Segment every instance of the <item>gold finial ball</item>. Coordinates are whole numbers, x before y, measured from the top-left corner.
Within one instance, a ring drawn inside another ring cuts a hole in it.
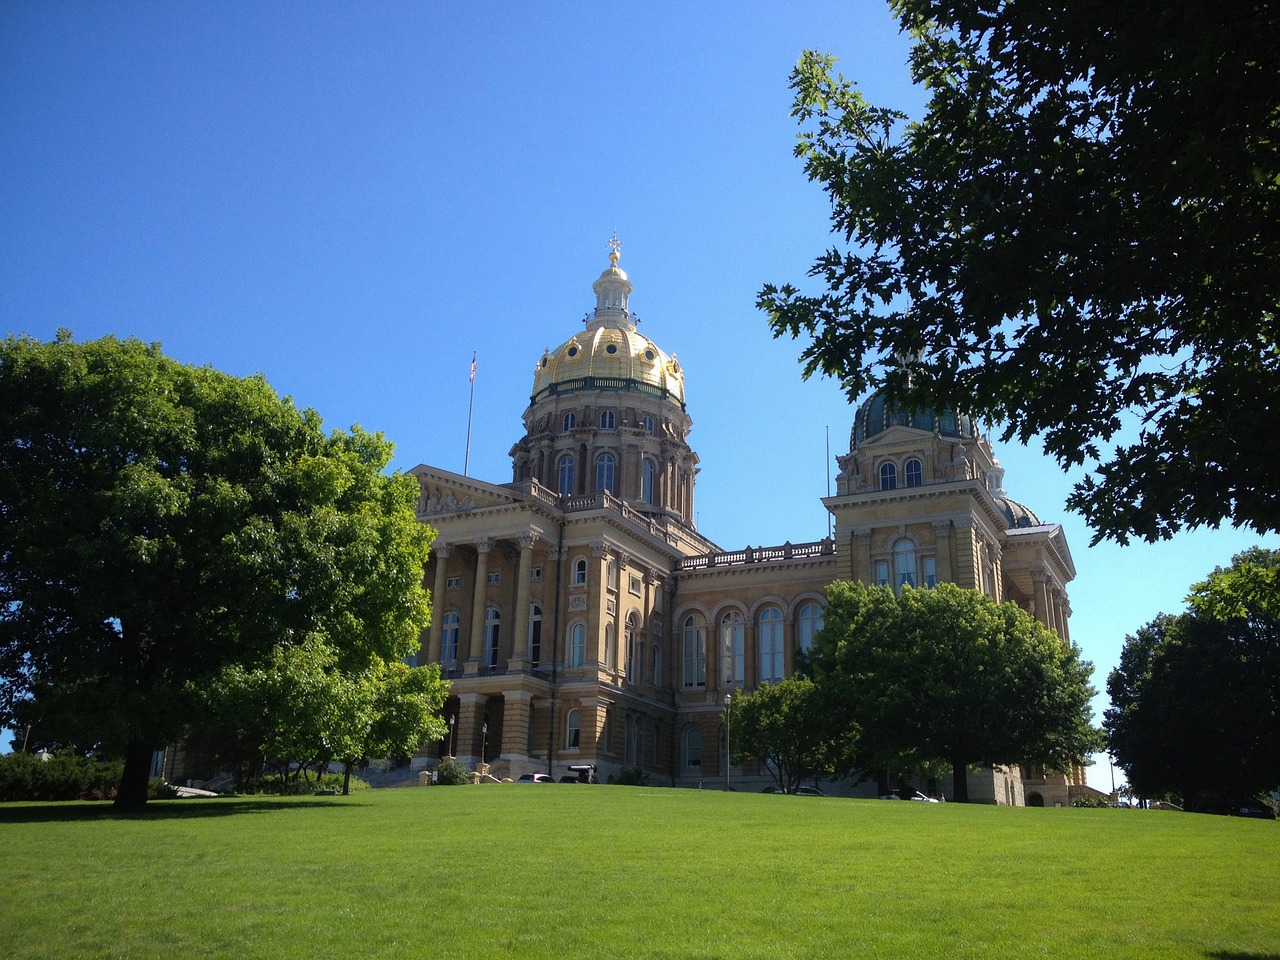
[[[620,251],[622,244],[617,235],[615,230],[607,245],[610,250],[609,259],[612,264],[616,265],[620,258]]]

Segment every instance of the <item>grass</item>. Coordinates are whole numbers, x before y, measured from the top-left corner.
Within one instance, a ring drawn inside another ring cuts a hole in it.
[[[0,956],[7,958],[249,958],[588,957],[705,958],[776,957],[965,958],[1012,957],[1280,960],[1280,823],[1141,811],[1025,809],[808,798],[646,788],[514,785],[365,791],[354,797],[165,802],[143,817],[117,817],[103,804],[11,804],[0,807]]]

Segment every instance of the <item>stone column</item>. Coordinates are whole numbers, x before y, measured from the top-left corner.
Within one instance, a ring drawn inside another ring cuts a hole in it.
[[[459,711],[455,730],[456,744],[454,748],[456,755],[461,762],[472,766],[481,760],[483,709],[484,698],[480,694],[472,693],[462,693],[458,695]]]
[[[591,546],[592,561],[588,573],[587,598],[587,640],[589,647],[585,662],[604,665],[604,637],[607,618],[605,610],[607,567],[612,554],[605,543],[597,542]]]
[[[954,582],[954,575],[952,565],[952,534],[950,521],[942,521],[933,523],[933,530],[935,537],[935,556],[937,581],[941,583],[945,582],[949,583]]]
[[[1043,624],[1050,629],[1054,628],[1051,614],[1048,575],[1043,569],[1033,571],[1034,587],[1035,617]]]
[[[468,664],[477,665],[483,649],[483,634],[485,619],[487,590],[488,558],[493,545],[492,538],[481,538],[474,542],[477,553],[475,581],[473,587],[472,612],[469,636],[466,637],[466,652],[464,657],[460,650],[460,658]]]
[[[436,566],[431,598],[432,604],[432,617],[428,637],[428,653],[427,662],[432,663],[439,662],[441,657],[442,623],[445,610],[444,595],[446,587],[447,562],[451,552],[451,546],[447,544],[436,544],[433,549],[436,561]]]
[[[529,610],[530,604],[530,573],[532,566],[533,548],[539,537],[527,531],[518,538],[520,548],[516,574],[515,605],[513,620],[513,634],[511,640],[512,659],[520,661],[527,659],[528,653]]]
[[[509,761],[526,758],[528,749],[532,693],[524,690],[509,690],[504,692],[504,706],[503,723],[501,732],[503,749],[501,759]]]

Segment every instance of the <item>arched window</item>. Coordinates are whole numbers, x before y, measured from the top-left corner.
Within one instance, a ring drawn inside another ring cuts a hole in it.
[[[774,607],[767,607],[760,612],[758,623],[760,683],[775,683],[783,679],[784,664],[783,643],[783,616],[781,610]]]
[[[685,688],[703,688],[706,684],[706,672],[705,625],[699,616],[691,615],[685,620],[683,628],[683,660],[682,683]]]
[[[641,463],[641,500],[648,504],[654,504],[654,484],[656,469],[654,462],[645,458]]]
[[[899,589],[904,585],[916,586],[916,558],[914,544],[909,539],[903,538],[896,542],[893,549],[895,574],[894,579],[895,588]]]
[[[566,749],[577,750],[580,746],[580,711],[576,708],[569,711],[566,718],[566,734],[565,743]]]
[[[610,410],[605,410],[600,412],[600,428],[610,430],[615,429],[616,420],[614,412]]]
[[[570,629],[569,652],[569,667],[580,667],[584,665],[585,659],[585,625],[579,622],[572,625]]]
[[[584,585],[587,581],[588,564],[586,558],[580,558],[575,561],[572,581],[573,585]]]
[[[687,726],[682,739],[683,767],[692,772],[700,772],[702,761],[702,734],[700,729],[694,726]]]
[[[922,464],[919,459],[913,458],[907,461],[904,466],[905,484],[908,487],[917,487],[922,485],[923,479],[923,473]]]
[[[614,624],[605,624],[605,649],[604,653],[605,667],[609,669],[614,669],[616,662],[616,641]]]
[[[577,419],[575,413],[569,412],[564,415],[562,423],[564,433],[576,428]]]
[[[812,648],[814,636],[823,627],[824,619],[822,607],[815,603],[808,603],[801,607],[797,620],[799,648],[807,654]]]
[[[603,453],[598,456],[596,462],[596,491],[603,491],[611,494],[615,493],[616,458],[610,453]]]
[[[493,606],[486,609],[485,617],[483,651],[483,663],[491,668],[497,666],[500,620],[500,611]]]
[[[441,662],[447,664],[457,663],[458,655],[458,649],[460,614],[455,610],[449,610],[444,615],[442,623],[442,639]]]
[[[744,617],[737,611],[730,611],[722,617],[719,625],[720,631],[720,645],[722,660],[722,679],[723,683],[740,685],[745,682]]]
[[[540,663],[541,655],[542,610],[540,604],[533,603],[530,607],[528,647],[528,657],[533,667],[537,667]]]
[[[643,670],[643,643],[640,638],[639,616],[633,612],[627,618],[625,630],[626,646],[626,657],[625,670],[626,678],[629,682],[637,679]]]
[[[880,490],[884,491],[896,489],[896,465],[891,462],[887,462],[881,465],[880,472]]]
[[[558,491],[560,495],[573,495],[575,486],[575,458],[570,454],[566,454],[558,460]]]
[[[649,433],[653,433],[654,429],[654,422],[652,417],[645,415],[640,422],[642,429]]]

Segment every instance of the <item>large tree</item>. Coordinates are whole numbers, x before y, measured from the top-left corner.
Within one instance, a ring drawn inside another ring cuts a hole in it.
[[[112,338],[77,344],[65,331],[50,343],[8,336],[0,346],[0,722],[20,712],[61,740],[89,744],[126,758],[117,804],[128,809],[144,805],[151,750],[181,735],[198,707],[197,689],[229,666],[261,664],[274,649],[319,640],[333,651],[342,670],[359,673],[377,659],[395,660],[413,653],[430,612],[421,576],[432,534],[415,520],[416,484],[410,477],[385,475],[392,445],[357,428],[325,435],[318,415],[277,396],[261,377],[240,378],[177,363],[154,345]]]
[[[1231,568],[1217,571],[1192,589],[1189,609],[1178,615],[1162,615],[1126,638],[1119,664],[1106,681],[1111,704],[1103,716],[1110,749],[1134,790],[1145,798],[1175,793],[1191,808],[1220,808],[1280,786],[1280,590],[1280,552],[1254,549],[1235,557]]]
[[[930,96],[921,119],[871,104],[821,54],[805,53],[792,76],[804,169],[831,197],[833,231],[847,243],[820,256],[809,273],[826,289],[811,296],[791,285],[763,287],[759,300],[777,336],[805,337],[805,376],[819,371],[841,379],[852,398],[879,384],[907,405],[928,409],[959,406],[1003,426],[1005,438],[1039,439],[1060,464],[1091,469],[1069,499],[1101,539],[1164,538],[1181,528],[1230,522],[1265,531],[1280,529],[1274,470],[1280,444],[1264,413],[1280,404],[1280,6],[1265,0],[1008,2],[1004,0],[892,0],[892,9],[913,40],[911,76]]]
[[[856,729],[834,727],[826,722],[829,711],[816,684],[810,678],[797,676],[762,686],[752,693],[734,698],[731,708],[732,759],[736,764],[755,759],[763,764],[782,791],[791,795],[804,780],[845,769],[849,765],[856,742]]]
[[[943,583],[931,589],[893,591],[856,582],[836,582],[828,588],[828,606],[809,661],[809,670],[831,706],[831,722],[859,731],[859,758],[879,769],[922,769],[941,763],[951,767],[955,800],[968,801],[967,769],[973,765],[1036,763],[1059,769],[1084,762],[1087,754],[1099,745],[1098,732],[1090,725],[1091,664],[1080,660],[1078,651],[1013,603],[998,603],[979,592]]]

